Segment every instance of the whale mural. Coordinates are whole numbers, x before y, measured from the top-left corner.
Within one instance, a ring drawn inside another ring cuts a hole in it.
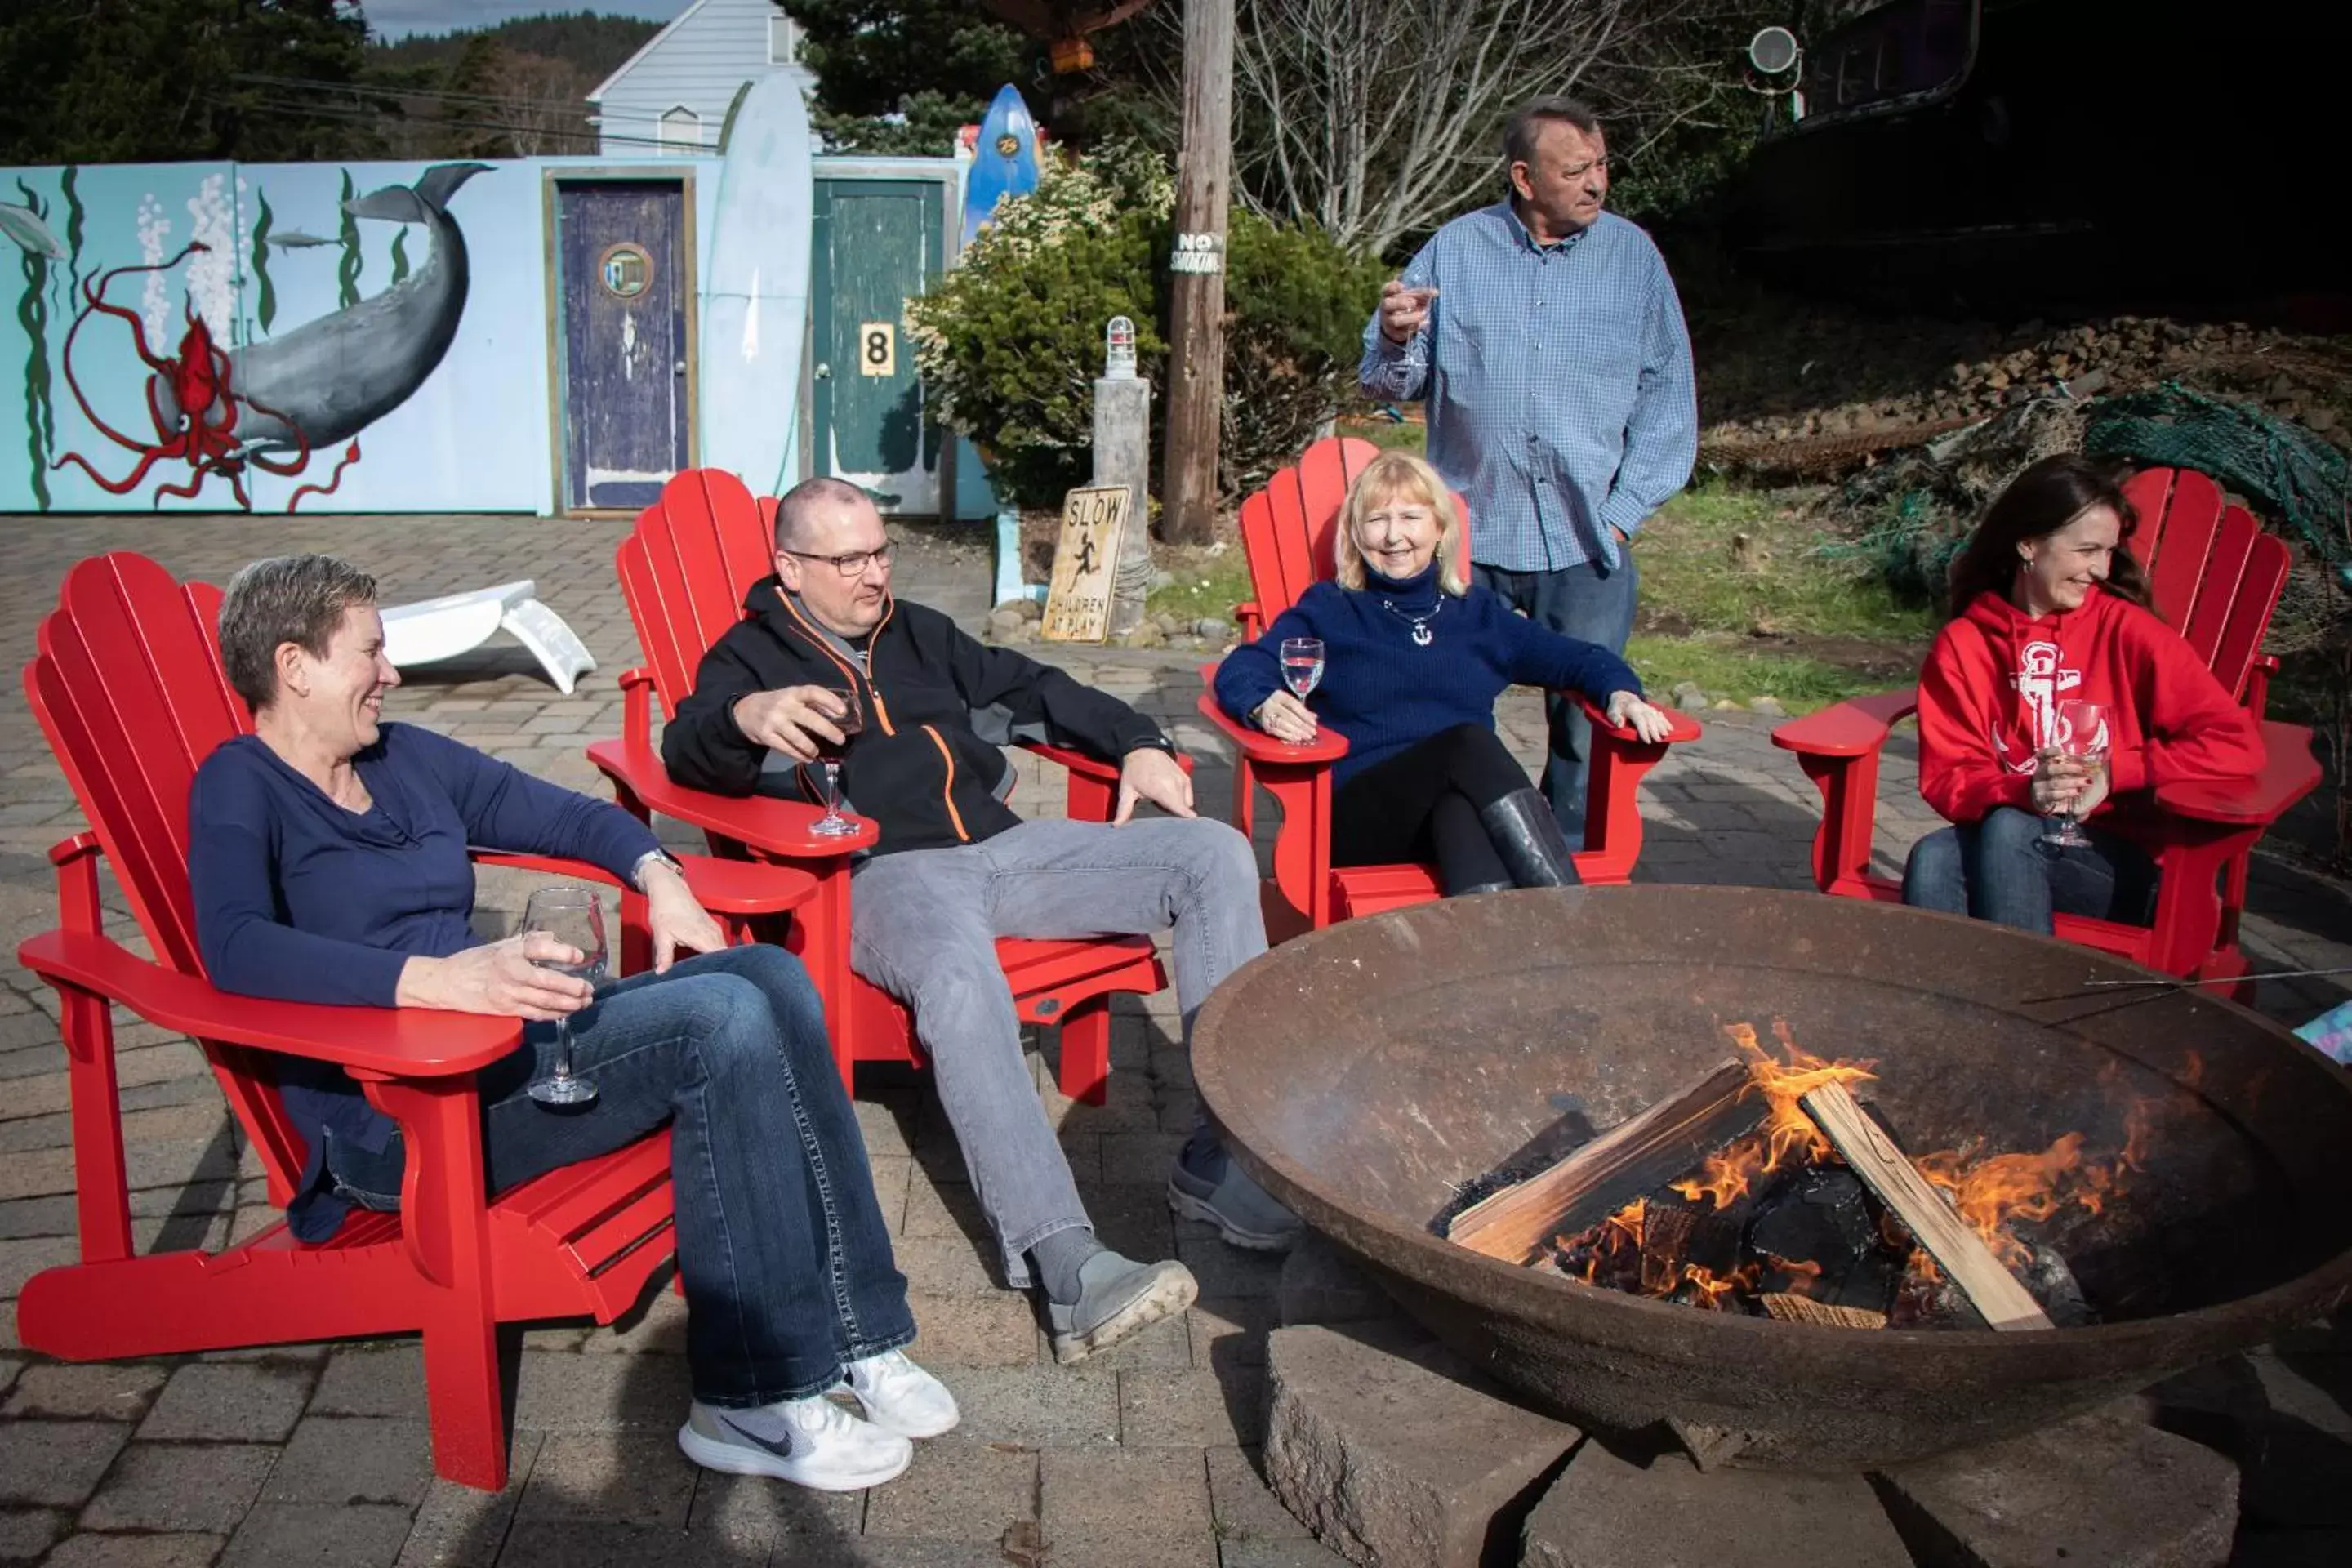
[[[85,280],[61,361],[68,391],[92,429],[137,458],[128,473],[113,478],[80,451],[59,453],[50,467],[77,468],[110,495],[128,495],[145,484],[158,465],[185,464],[186,478],[157,483],[151,500],[198,498],[208,478],[223,479],[241,508],[250,509],[248,473],[292,478],[305,473],[313,453],[342,443],[345,448],[324,480],[297,487],[286,503],[289,512],[312,495],[332,495],[360,454],[357,435],[409,399],[441,363],[458,331],[468,292],[469,267],[464,236],[446,204],[458,188],[489,164],[455,162],[428,167],[412,185],[392,185],[340,205],[351,217],[424,226],[432,239],[427,262],[388,289],[280,335],[227,349],[190,287],[183,309],[184,330],[175,353],[162,353],[149,339],[147,318],[108,297],[109,286],[126,274],[155,277],[215,249],[205,239],[193,240],[169,260],[116,268]],[[100,416],[77,374],[76,344],[95,317],[114,318],[129,326],[134,351],[150,374],[143,392],[153,436],[142,438],[117,427]]]

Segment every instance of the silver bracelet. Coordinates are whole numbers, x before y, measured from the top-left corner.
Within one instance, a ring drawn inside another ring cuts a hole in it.
[[[642,855],[630,868],[630,880],[639,892],[646,891],[644,880],[644,871],[649,862],[656,862],[667,866],[683,879],[685,869],[678,861],[663,849],[656,848]]]

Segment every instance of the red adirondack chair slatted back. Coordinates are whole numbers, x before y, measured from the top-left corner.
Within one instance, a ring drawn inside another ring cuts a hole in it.
[[[701,657],[741,616],[742,596],[751,584],[772,572],[772,521],[762,521],[762,506],[736,475],[707,468],[683,471],[667,482],[659,501],[641,513],[635,530],[615,553],[618,574],[666,719],[690,690]]]
[[[227,682],[216,643],[220,590],[201,583],[181,584],[156,563],[133,553],[117,552],[79,563],[65,579],[58,608],[43,623],[25,681],[30,701],[158,961],[184,973],[202,975],[187,867],[189,792],[197,766],[220,742],[252,729],[248,713]],[[289,1182],[302,1165],[302,1146],[288,1124],[265,1059],[236,1047],[209,1046],[215,1072],[226,1099],[262,1152],[275,1186]]]
[[[2139,517],[2138,530],[2127,543],[2147,572],[2155,608],[2206,661],[2226,690],[2242,697],[2291,564],[2291,552],[2284,541],[2263,531],[2246,509],[2227,504],[2216,482],[2200,471],[2158,468],[2139,471],[2123,487]]]
[[[1339,518],[1350,486],[1381,449],[1356,437],[1318,440],[1307,449],[1297,467],[1277,470],[1265,488],[1244,500],[1239,516],[1257,605],[1267,623],[1295,604],[1312,584],[1333,577]],[[1462,521],[1460,566],[1466,577],[1469,568],[1467,504],[1457,495],[1454,499]]]

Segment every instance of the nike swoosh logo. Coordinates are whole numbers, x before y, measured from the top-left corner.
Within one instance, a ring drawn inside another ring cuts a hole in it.
[[[777,1458],[787,1458],[793,1457],[793,1447],[789,1440],[780,1443],[742,1427],[723,1414],[714,1413],[719,1425],[729,1434]]]

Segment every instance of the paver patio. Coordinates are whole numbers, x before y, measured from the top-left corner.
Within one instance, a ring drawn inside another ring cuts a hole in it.
[[[80,816],[12,677],[0,706],[0,1560],[59,1563],[541,1563],[1206,1564],[1254,1568],[1338,1562],[1272,1500],[1253,1468],[1275,1268],[1169,1215],[1160,1184],[1197,1103],[1167,995],[1117,1020],[1109,1104],[1088,1109],[1045,1093],[1105,1240],[1135,1255],[1183,1257],[1202,1278],[1202,1300],[1188,1314],[1075,1369],[1055,1366],[1026,1300],[995,1288],[954,1142],[917,1075],[867,1072],[857,1105],[923,1335],[917,1353],[952,1384],[966,1411],[960,1431],[924,1447],[908,1476],[871,1494],[835,1497],[697,1472],[672,1440],[686,1401],[680,1303],[659,1289],[617,1329],[551,1324],[518,1336],[511,1484],[493,1499],[432,1478],[415,1342],[368,1342],[88,1366],[58,1365],[17,1349],[15,1300],[26,1277],[74,1254],[69,1136],[55,995],[13,963],[14,946],[54,914],[47,851]],[[373,569],[390,603],[529,576],[600,660],[570,699],[557,695],[522,649],[499,643],[410,678],[386,706],[558,782],[602,793],[581,748],[621,725],[616,678],[636,653],[610,565],[621,520],[195,518],[0,518],[0,664],[20,668],[66,568],[88,553],[129,547],[215,583],[257,554],[331,549]],[[2247,1481],[2248,1563],[2352,1561],[2352,1336],[2338,1320],[2168,1388],[2176,1425],[2207,1414],[2256,1434]],[[1816,806],[1809,786],[1756,715],[1725,713],[1650,776],[1643,879],[1803,888]],[[270,1223],[257,1165],[191,1044],[134,1023],[119,1036],[135,1230],[142,1247],[213,1246]],[[1161,719],[1194,753],[1203,809],[1224,814],[1231,762],[1193,711],[1198,654],[1086,649],[1048,656]],[[2267,861],[2258,867],[2249,947],[2274,969],[2352,963],[2352,916],[2337,886]],[[990,573],[978,549],[919,533],[899,556],[898,588],[981,626]],[[1915,795],[1906,742],[1889,754],[1880,847],[1894,858],[1935,821]],[[2263,1008],[2294,1023],[2346,994],[2325,980],[2263,983]],[[1501,728],[1523,760],[1538,754],[1543,721],[1530,694],[1503,703]],[[485,875],[483,924],[502,931],[520,909],[526,879]],[[1059,771],[1024,753],[1019,800],[1032,812],[1056,809]]]

